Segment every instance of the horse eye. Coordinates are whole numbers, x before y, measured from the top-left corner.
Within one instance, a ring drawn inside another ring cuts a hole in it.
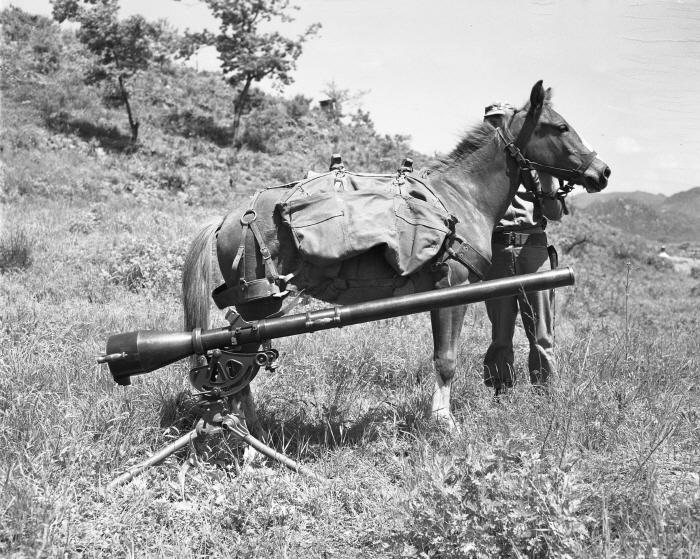
[[[566,124],[562,124],[558,126],[558,129],[562,132],[568,132],[569,130],[568,126]]]

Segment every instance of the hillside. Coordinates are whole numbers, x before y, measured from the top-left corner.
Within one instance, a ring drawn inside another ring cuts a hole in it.
[[[700,243],[700,186],[668,197],[660,194],[656,195],[641,192],[600,194],[590,195],[579,201],[580,195],[575,198],[574,207],[587,216],[632,234],[640,235],[650,240],[667,244]]]
[[[582,213],[601,222],[618,228],[628,233],[642,236],[650,240],[666,243],[700,242],[700,217],[679,216],[678,212],[666,211],[652,207],[634,200],[629,200],[623,197],[619,197],[605,202],[590,204]]]
[[[16,8],[3,11],[5,39],[2,44],[2,151],[6,167],[2,195],[5,201],[28,195],[99,200],[112,195],[143,197],[177,197],[192,203],[230,203],[231,189],[243,195],[264,187],[301,178],[309,169],[326,170],[332,153],[341,153],[348,168],[372,172],[394,172],[407,154],[419,164],[426,158],[410,149],[407,137],[376,134],[370,116],[360,111],[345,116],[327,112],[300,95],[291,100],[254,91],[244,119],[239,145],[232,145],[230,133],[235,93],[218,74],[199,72],[167,59],[129,80],[130,98],[135,117],[141,122],[139,144],[129,145],[129,129],[124,108],[116,105],[108,83],[95,84],[86,79],[92,60],[71,31],[61,31],[55,23],[40,16],[30,16]],[[76,178],[74,169],[83,171]]]
[[[573,203],[577,209],[585,209],[594,204],[603,203],[622,198],[626,200],[630,200],[653,207],[663,203],[666,198],[664,194],[654,194],[642,191],[624,192],[604,192],[592,194],[581,192],[577,192],[573,199]]]
[[[669,213],[684,214],[689,217],[697,219],[700,214],[700,187],[695,187],[688,190],[677,193],[666,198],[663,202],[660,208],[662,212]]]

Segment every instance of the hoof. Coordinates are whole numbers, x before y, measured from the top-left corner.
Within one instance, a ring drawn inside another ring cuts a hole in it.
[[[441,426],[446,428],[451,431],[457,431],[458,427],[453,415],[448,411],[443,409],[443,410],[434,411],[432,414],[432,419]]]
[[[493,398],[493,404],[502,404],[507,398],[509,392],[509,388],[505,386],[495,387]]]

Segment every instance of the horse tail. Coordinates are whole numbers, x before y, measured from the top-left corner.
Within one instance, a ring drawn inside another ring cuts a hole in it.
[[[182,276],[182,300],[184,312],[184,330],[191,330],[195,328],[207,329],[209,324],[212,254],[213,250],[212,243],[213,238],[225,219],[220,218],[202,227],[192,242],[185,258]],[[196,363],[196,355],[191,362]]]

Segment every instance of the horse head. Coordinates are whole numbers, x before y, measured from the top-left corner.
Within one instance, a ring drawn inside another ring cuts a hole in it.
[[[551,97],[551,88],[544,90],[541,79],[533,87],[529,101],[522,109],[512,111],[510,115],[505,115],[503,128],[506,142],[511,141],[510,151],[522,169],[532,169],[549,174],[561,180],[566,180],[573,184],[580,184],[589,192],[598,192],[606,188],[611,171],[605,162],[599,158],[594,150],[586,143],[566,120],[552,108],[550,101]]]

